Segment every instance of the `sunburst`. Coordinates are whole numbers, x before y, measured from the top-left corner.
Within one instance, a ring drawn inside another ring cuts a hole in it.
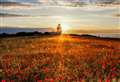
[[[65,33],[70,29],[69,25],[65,23],[63,23],[61,24],[62,30],[62,32]]]

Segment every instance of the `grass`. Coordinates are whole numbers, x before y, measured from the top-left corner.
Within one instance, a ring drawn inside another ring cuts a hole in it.
[[[40,80],[44,82],[49,82],[53,80],[56,82],[107,82],[119,82],[120,76],[120,41],[116,40],[108,40],[92,38],[82,38],[77,36],[75,37],[68,35],[62,35],[60,36],[41,36],[27,37],[1,38],[0,41],[0,79],[7,80],[5,81],[13,80],[16,82],[36,82]]]

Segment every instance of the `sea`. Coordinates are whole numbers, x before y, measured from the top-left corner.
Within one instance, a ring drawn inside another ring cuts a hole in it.
[[[2,33],[7,33],[7,34],[14,34],[19,32],[35,32],[35,31],[41,32],[41,33],[44,33],[44,32],[54,32],[54,29],[51,29],[51,28],[2,28],[0,27],[0,34],[2,34]],[[120,38],[120,33],[87,33],[88,35],[94,35],[94,36],[98,36],[98,37]],[[78,34],[81,35],[81,34],[84,34],[84,33],[77,33],[77,36]],[[86,33],[85,33],[86,34]]]
[[[99,37],[103,37],[116,38],[120,38],[120,33],[90,33],[90,35],[94,35]]]
[[[16,27],[15,29],[15,27],[13,28],[9,27],[11,28],[7,27],[8,28],[4,27],[0,27],[0,34],[4,33],[11,34],[15,34],[19,32],[35,32],[35,31],[43,33],[46,32],[50,32],[54,31],[54,29],[48,28],[20,28]]]

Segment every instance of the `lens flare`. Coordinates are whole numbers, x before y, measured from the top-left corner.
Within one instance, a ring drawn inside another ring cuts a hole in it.
[[[68,24],[64,23],[61,24],[62,30],[63,31],[61,32],[66,33],[69,29],[70,28]]]

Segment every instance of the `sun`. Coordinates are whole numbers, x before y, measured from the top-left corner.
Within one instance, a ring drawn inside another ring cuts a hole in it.
[[[62,30],[62,32],[65,33],[69,30],[69,25],[68,25],[64,23],[61,24]]]

